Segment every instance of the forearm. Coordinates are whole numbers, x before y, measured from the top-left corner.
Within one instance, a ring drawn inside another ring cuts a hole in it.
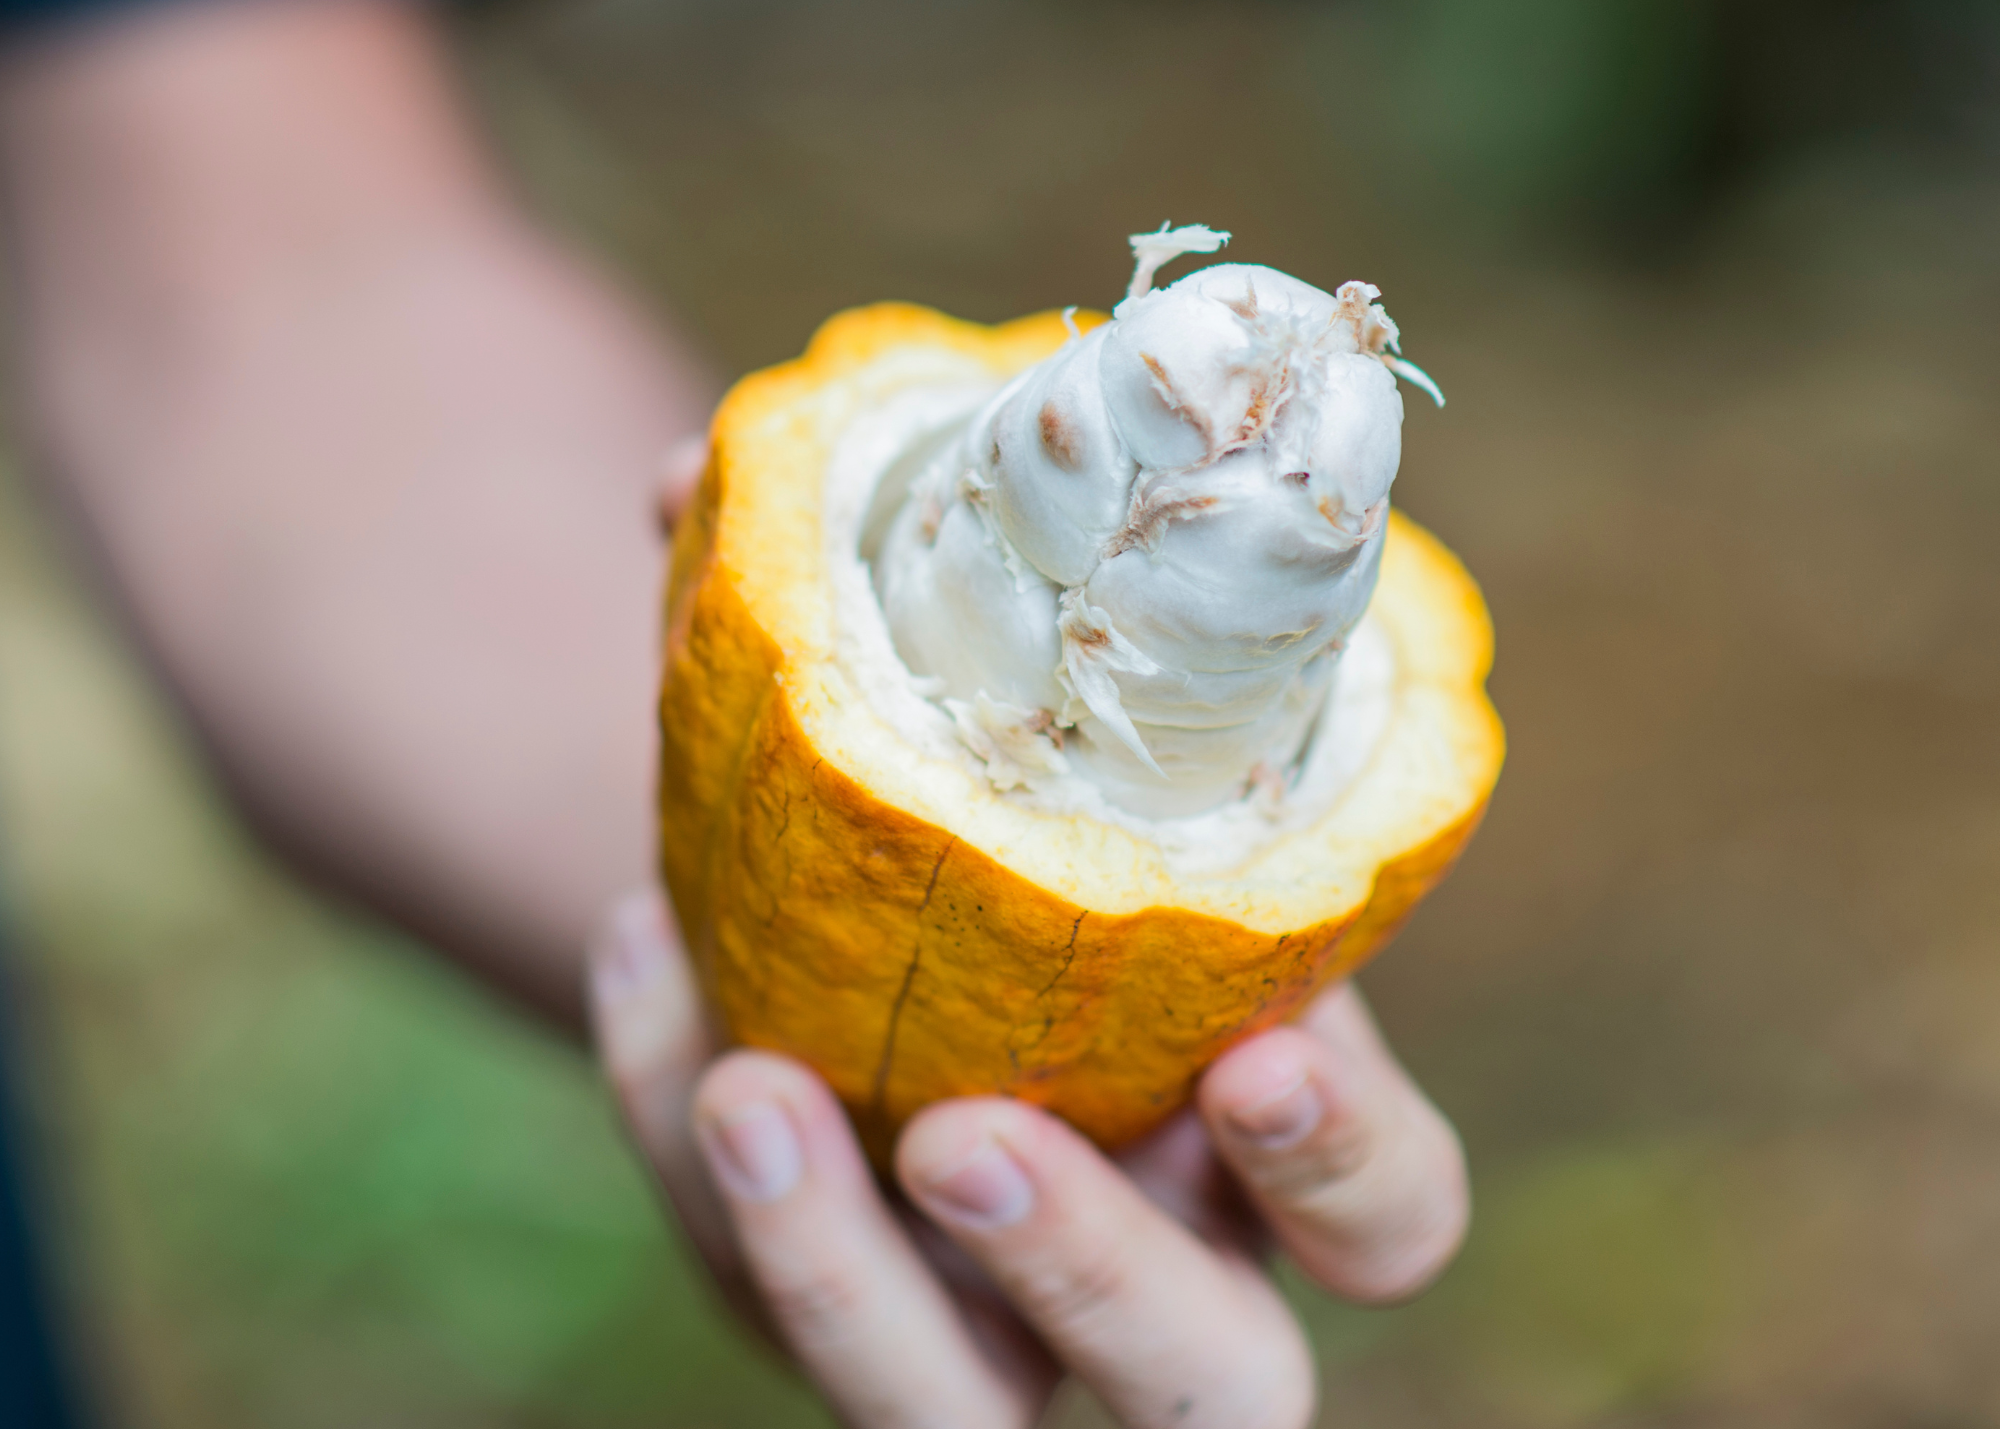
[[[186,11],[11,59],[0,114],[35,440],[139,633],[259,824],[310,869],[384,907],[492,976],[566,1016],[575,1012],[574,971],[585,928],[606,896],[644,877],[649,860],[650,702],[660,553],[648,510],[661,451],[700,419],[700,380],[519,217],[467,136],[422,21],[396,8],[346,4]]]

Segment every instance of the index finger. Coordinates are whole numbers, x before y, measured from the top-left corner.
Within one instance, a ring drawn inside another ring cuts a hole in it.
[[[999,1097],[934,1104],[914,1117],[897,1144],[897,1177],[917,1206],[976,1261],[1052,1351],[1133,1429],[1298,1429],[1311,1418],[1315,1385],[1310,1352],[1290,1312],[1255,1262],[1229,1248],[1205,1245],[1068,1126],[1032,1107]]]

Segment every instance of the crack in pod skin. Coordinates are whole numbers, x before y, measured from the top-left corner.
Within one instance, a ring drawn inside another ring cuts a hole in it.
[[[1173,255],[1218,249],[1228,237],[1197,226],[1134,237],[1134,287],[1112,318],[1009,382],[919,473],[874,558],[874,582],[899,655],[955,705],[983,712],[969,747],[1048,745],[1044,773],[1088,778],[1114,803],[1145,818],[1194,815],[1258,787],[1280,795],[1324,708],[1346,640],[1365,612],[1377,578],[1391,484],[1400,461],[1401,374],[1437,395],[1428,378],[1396,355],[1397,332],[1367,283],[1346,283],[1333,295],[1270,268],[1226,263],[1202,269],[1164,289],[1150,289],[1152,271]],[[1022,760],[1009,758],[999,778],[1030,783]]]

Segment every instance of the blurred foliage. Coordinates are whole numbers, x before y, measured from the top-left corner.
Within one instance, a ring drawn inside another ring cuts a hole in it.
[[[701,336],[728,370],[788,355],[835,306],[896,295],[986,318],[1117,294],[1125,233],[1169,217],[1235,228],[1235,254],[1323,281],[1373,277],[1452,407],[1411,413],[1399,499],[1464,553],[1495,606],[1511,761],[1488,825],[1460,872],[1367,980],[1397,1043],[1467,1136],[1480,1206],[1468,1253],[1430,1298],[1393,1313],[1347,1311],[1294,1284],[1328,1373],[1328,1422],[1374,1426],[1815,1428],[1999,1422],[2000,1104],[2000,761],[1999,411],[2000,7],[1968,0],[1550,0],[1223,4],[766,0],[521,0],[467,23],[467,67],[491,126],[543,210]],[[823,1424],[803,1391],[722,1323],[654,1209],[585,1066],[380,930],[302,894],[245,841],[15,485],[0,485],[0,818],[47,1036],[40,1100],[57,1132],[74,1297],[118,1422],[178,1426]],[[1074,1398],[1059,1423],[1099,1422]]]
[[[1434,199],[1471,212],[1511,220],[1626,222],[1686,205],[1703,159],[1719,98],[1709,51],[1714,36],[1702,8],[1673,0],[1531,0],[1498,6],[1473,0],[1434,0],[1394,12],[1402,27],[1392,94],[1383,96],[1400,139]]]
[[[1801,152],[1863,136],[1974,150],[2000,139],[2000,10],[1979,0],[1733,0],[1422,0],[1368,11],[1391,58],[1377,101],[1395,120],[1384,135],[1416,176],[1415,190],[1464,217],[1523,228],[1539,238],[1605,239],[1649,251],[1693,235],[1717,207]]]

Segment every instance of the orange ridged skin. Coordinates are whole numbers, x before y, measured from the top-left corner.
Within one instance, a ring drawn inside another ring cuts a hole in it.
[[[1139,1138],[1187,1102],[1196,1075],[1232,1042],[1290,1016],[1315,992],[1376,953],[1453,862],[1479,821],[1502,760],[1502,731],[1483,690],[1492,637],[1480,593],[1450,553],[1414,524],[1394,516],[1374,608],[1397,653],[1397,695],[1379,750],[1319,824],[1287,839],[1325,845],[1327,878],[1170,880],[1132,838],[1086,817],[1013,813],[974,780],[913,796],[907,782],[922,756],[886,757],[882,724],[835,675],[818,511],[832,443],[856,407],[915,373],[1007,375],[1055,350],[1067,334],[1054,314],[985,329],[915,307],[886,304],[836,316],[798,360],[744,378],[716,415],[712,462],[675,542],[662,702],[662,868],[712,1011],[735,1042],[789,1052],[816,1068],[849,1107],[873,1156],[884,1158],[901,1123],[927,1102],[959,1094],[1007,1093],[1052,1109],[1108,1148]]]

